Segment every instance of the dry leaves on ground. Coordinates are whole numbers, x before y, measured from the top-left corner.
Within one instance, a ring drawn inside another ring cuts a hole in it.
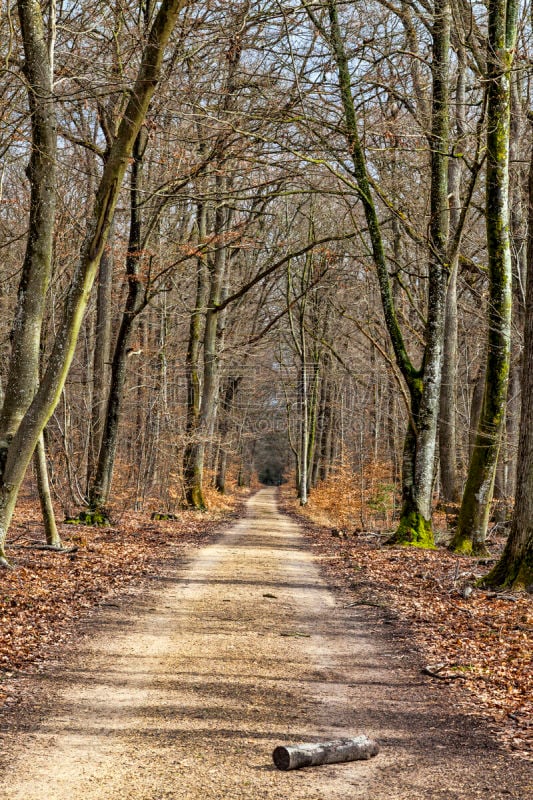
[[[17,677],[42,668],[46,659],[57,655],[62,647],[73,635],[76,621],[103,601],[108,603],[142,581],[144,576],[158,574],[167,565],[185,552],[185,548],[204,544],[219,524],[230,517],[238,501],[234,498],[217,500],[217,510],[209,513],[180,512],[174,521],[151,521],[148,513],[122,513],[117,528],[95,528],[78,525],[61,525],[61,536],[67,552],[57,553],[35,549],[44,541],[37,502],[28,500],[19,503],[8,548],[8,555],[16,568],[0,572],[0,706],[14,706],[20,699]]]
[[[324,508],[315,508],[316,501],[313,497],[305,512],[305,519],[315,524],[306,526],[314,547],[318,551],[335,581],[355,591],[354,602],[385,606],[395,610],[400,618],[409,623],[412,635],[420,650],[429,680],[453,683],[459,702],[464,702],[490,718],[500,739],[513,751],[526,757],[533,757],[533,666],[532,662],[533,602],[530,595],[501,595],[477,589],[473,583],[490,569],[487,562],[452,554],[443,547],[435,551],[382,546],[383,537],[373,532],[332,527],[338,521],[329,515],[330,527],[324,527]],[[289,496],[288,490],[285,494],[286,506],[301,517],[302,511]],[[495,557],[504,544],[501,538],[491,542]]]

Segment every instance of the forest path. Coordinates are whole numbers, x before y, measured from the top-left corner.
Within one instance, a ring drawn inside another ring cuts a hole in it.
[[[36,688],[36,704],[44,694],[40,717],[4,739],[4,769],[0,786],[0,798],[15,800],[157,800],[168,798],[192,800],[305,800],[354,799],[379,800],[460,800],[533,797],[533,785],[515,785],[505,757],[471,719],[449,706],[448,687],[434,687],[412,662],[405,644],[396,645],[385,615],[373,609],[347,606],[327,588],[297,524],[276,510],[274,489],[264,489],[250,499],[246,515],[155,589],[120,608],[102,608],[72,654]],[[372,760],[285,773],[275,770],[270,756],[275,744],[353,735],[363,732],[379,740],[382,752]]]

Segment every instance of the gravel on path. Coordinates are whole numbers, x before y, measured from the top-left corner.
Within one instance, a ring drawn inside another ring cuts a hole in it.
[[[401,636],[395,637],[394,622],[378,609],[349,606],[327,587],[296,522],[277,512],[274,489],[263,489],[249,500],[247,515],[221,534],[219,540],[197,552],[189,564],[180,564],[146,593],[118,607],[102,608],[64,664],[58,665],[34,687],[36,712],[18,731],[4,732],[0,797],[9,800],[255,800],[467,800],[533,799],[533,775],[525,773],[528,765],[511,761],[476,720],[451,705],[447,687],[435,687],[421,673],[416,657]],[[270,758],[275,745],[356,736],[362,732],[378,740],[381,752],[369,761],[332,765],[292,772],[278,772]]]

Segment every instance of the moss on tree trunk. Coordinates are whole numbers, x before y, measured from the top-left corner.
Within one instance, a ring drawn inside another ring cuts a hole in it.
[[[427,315],[424,350],[420,367],[416,368],[410,358],[400,326],[390,282],[388,263],[377,209],[374,202],[363,143],[359,135],[357,114],[352,91],[353,78],[342,34],[335,0],[328,0],[329,41],[338,72],[340,94],[343,106],[347,138],[359,195],[365,215],[380,291],[385,321],[398,367],[409,389],[411,402],[408,438],[412,439],[409,469],[402,474],[404,502],[400,524],[393,538],[395,542],[423,547],[433,546],[430,519],[443,354],[444,320],[447,281],[449,273],[447,249],[449,222],[448,179],[449,121],[449,61],[451,12],[448,0],[437,0],[434,9],[432,31],[432,87],[431,128],[428,139],[431,168],[431,202],[428,249],[429,256],[428,273]],[[324,28],[308,7],[308,12],[320,31]]]
[[[533,543],[530,543],[524,554],[513,558],[508,555],[504,555],[491,571],[480,581],[480,585],[496,589],[510,589],[514,591],[524,591],[533,592]]]
[[[435,546],[431,520],[427,520],[418,510],[403,506],[399,525],[394,535],[387,540],[387,544],[399,544],[417,547],[427,549],[433,549]]]
[[[516,489],[515,504],[510,534],[501,558],[493,569],[481,582],[486,586],[497,588],[509,588],[519,591],[533,591],[533,151],[530,166],[529,184],[528,269],[525,307],[526,311],[522,376],[522,403],[517,464]]]
[[[434,540],[430,514],[423,512],[416,489],[415,479],[417,438],[412,422],[410,421],[405,439],[402,464],[402,507],[399,524],[394,534],[385,543],[392,545],[398,544],[426,548],[434,548]],[[419,405],[420,395],[412,397],[412,407],[417,410]],[[426,507],[430,510],[430,503],[426,502]]]
[[[203,511],[207,508],[203,493],[201,480],[197,475],[197,479],[187,487],[187,490],[185,495],[186,505],[189,508]]]
[[[517,8],[515,0],[490,0],[488,8],[487,67],[488,94],[487,113],[486,228],[489,277],[488,336],[487,365],[482,409],[459,517],[457,530],[450,545],[456,552],[480,554],[485,551],[485,539],[493,490],[505,411],[510,362],[512,269],[510,245],[508,197],[509,192],[510,93],[510,78],[517,32]]]
[[[91,508],[87,510],[81,511],[77,517],[69,517],[65,519],[65,524],[78,525],[83,525],[99,527],[108,527],[112,524],[106,510],[102,508]]]

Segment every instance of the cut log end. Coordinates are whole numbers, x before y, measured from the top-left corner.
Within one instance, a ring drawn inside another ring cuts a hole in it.
[[[288,746],[277,746],[273,752],[273,760],[275,765],[279,770],[286,771],[311,766],[369,759],[377,754],[379,750],[377,742],[362,734],[361,736],[319,743],[305,743]]]
[[[280,770],[286,771],[290,769],[290,755],[286,747],[282,746],[279,746],[274,749],[273,754],[273,760],[276,767]]]

